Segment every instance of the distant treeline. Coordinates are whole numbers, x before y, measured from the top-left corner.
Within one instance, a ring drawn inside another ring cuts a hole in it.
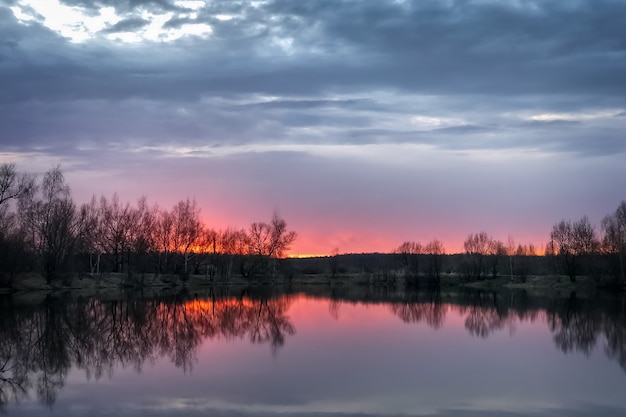
[[[117,196],[93,198],[90,202],[79,206],[73,201],[62,172],[58,167],[50,170],[40,180],[30,174],[18,174],[14,164],[2,164],[0,168],[0,285],[11,285],[16,276],[31,272],[44,274],[48,283],[78,274],[111,272],[124,273],[133,282],[139,279],[138,275],[149,273],[176,275],[185,278],[190,274],[206,274],[212,278],[217,275],[227,277],[235,273],[244,276],[275,273],[277,258],[281,258],[296,238],[296,233],[288,230],[286,222],[276,211],[270,222],[256,222],[244,229],[215,230],[202,223],[199,208],[194,200],[182,200],[168,210],[149,204],[144,197],[134,205],[121,202]]]
[[[347,274],[369,273],[382,279],[402,277],[408,285],[424,282],[437,285],[444,275],[456,275],[466,282],[504,277],[523,282],[531,275],[566,275],[573,282],[583,274],[617,286],[625,286],[626,238],[626,201],[602,220],[599,232],[585,216],[577,221],[563,220],[553,226],[544,253],[539,253],[532,244],[515,244],[511,238],[505,244],[483,232],[469,235],[464,243],[464,254],[447,255],[443,243],[436,239],[425,244],[407,240],[389,254],[340,254],[336,248],[331,256],[312,259],[281,260],[296,238],[296,233],[288,230],[285,222],[276,211],[269,222],[254,222],[248,228],[216,230],[202,223],[199,208],[194,200],[181,200],[169,210],[150,204],[142,197],[135,205],[121,202],[117,196],[95,198],[79,206],[74,203],[60,168],[53,168],[40,179],[28,174],[18,174],[14,164],[2,164],[0,168],[0,286],[11,286],[16,277],[29,273],[44,274],[48,283],[77,275],[115,272],[125,274],[130,285],[141,284],[144,274],[177,276],[184,280],[191,274],[217,278],[224,282],[236,274],[244,277],[281,275],[287,278],[310,274],[328,274],[331,278]]]
[[[440,279],[440,270],[459,275],[464,279],[473,281],[506,276],[520,280],[524,282],[529,275],[561,274],[567,276],[573,283],[579,275],[589,276],[613,285],[622,286],[626,284],[625,272],[626,254],[626,202],[622,201],[616,211],[608,215],[602,220],[600,234],[586,216],[577,221],[563,220],[553,226],[543,254],[539,254],[533,244],[516,245],[511,237],[506,244],[489,236],[486,232],[471,233],[464,242],[465,253],[461,255],[441,256],[445,251],[442,246],[431,243],[423,246],[418,242],[408,241],[401,244],[394,252],[398,257],[404,272],[417,277],[422,273],[437,281]],[[438,264],[437,269],[432,266]]]

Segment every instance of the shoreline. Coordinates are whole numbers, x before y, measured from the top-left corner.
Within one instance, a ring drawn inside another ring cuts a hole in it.
[[[524,282],[506,277],[487,278],[477,281],[466,281],[454,274],[442,275],[439,285],[429,285],[427,277],[409,277],[394,275],[368,274],[341,274],[334,277],[329,274],[318,274],[300,275],[292,278],[278,277],[260,277],[244,278],[239,276],[226,279],[218,278],[210,278],[203,275],[191,275],[184,281],[179,276],[146,274],[131,276],[130,281],[127,273],[104,273],[99,275],[85,275],[81,277],[76,276],[60,280],[49,285],[41,274],[30,274],[16,278],[10,288],[0,286],[0,294],[21,294],[69,292],[87,296],[105,293],[118,293],[131,292],[154,293],[184,290],[194,292],[212,288],[231,287],[283,286],[294,287],[322,286],[327,287],[370,287],[374,289],[392,289],[396,291],[417,291],[436,288],[443,290],[467,289],[497,291],[502,290],[524,290],[532,293],[579,292],[591,293],[595,292],[626,293],[626,287],[609,286],[607,281],[602,281],[584,276],[578,277],[576,282],[571,282],[567,276],[529,276]]]

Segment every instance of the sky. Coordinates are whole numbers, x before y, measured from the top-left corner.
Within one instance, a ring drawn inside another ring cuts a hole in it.
[[[425,243],[437,237],[450,253],[462,251],[463,239],[482,230],[497,239],[543,245],[557,221],[588,216],[596,226],[626,198],[626,0],[308,0],[0,0],[0,162],[15,162],[19,171],[41,173],[60,164],[77,202],[117,192],[122,200],[133,202],[143,196],[165,208],[187,197],[196,198],[205,222],[213,228],[244,227],[254,221],[268,221],[276,209],[299,236],[291,251],[292,255],[390,251],[407,239]]]

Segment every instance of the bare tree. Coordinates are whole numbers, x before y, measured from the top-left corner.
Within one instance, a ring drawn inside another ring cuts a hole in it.
[[[329,264],[332,278],[335,278],[337,276],[339,269],[339,249],[340,248],[336,247],[331,251],[329,258]]]
[[[0,164],[0,239],[3,239],[6,235],[16,231],[17,223],[17,218],[16,213],[10,211],[11,201],[19,200],[22,196],[27,196],[33,193],[35,188],[35,177],[25,174],[19,175],[16,171],[15,164]]]
[[[100,241],[106,253],[112,255],[114,262],[114,270],[121,273],[124,269],[124,257],[131,248],[132,236],[134,230],[137,224],[136,214],[129,203],[124,204],[120,202],[118,195],[114,194],[110,202],[103,196],[100,199],[100,212],[99,216],[100,224],[98,231]]]
[[[89,202],[91,203],[82,204],[77,211],[76,245],[76,251],[81,255],[89,255],[89,259],[90,269],[93,273],[92,269],[93,261],[92,256],[96,250],[96,233],[99,223],[99,213],[95,198],[95,197]],[[81,269],[79,273],[83,272]]]
[[[277,211],[274,211],[271,223],[271,248],[268,256],[272,258],[284,258],[285,252],[290,249],[291,245],[297,238],[297,233],[294,231],[288,231],[286,221],[281,217]]]
[[[397,248],[393,252],[400,256],[399,257],[402,264],[410,274],[412,274],[416,276],[419,275],[419,257],[423,252],[423,248],[421,243],[413,241],[405,241]]]
[[[510,279],[513,280],[513,255],[514,257],[516,251],[516,247],[515,242],[512,236],[508,236],[506,249],[507,255],[509,259],[509,267]]]
[[[146,198],[142,197],[137,203],[136,207],[133,211],[132,218],[136,220],[135,226],[131,229],[130,238],[130,247],[134,257],[134,264],[137,269],[143,273],[148,269],[148,257],[153,253],[157,251],[156,232],[159,216],[159,207],[155,204],[152,206],[149,205]],[[129,258],[129,269],[131,268]]]
[[[573,223],[569,221],[564,220],[554,225],[551,234],[551,250],[560,258],[565,271],[572,283],[576,281],[576,277],[581,273],[581,267],[580,262],[581,258],[596,252],[599,246],[599,242],[594,229],[585,215],[578,221]]]
[[[516,275],[520,278],[522,282],[526,282],[528,276],[530,272],[530,263],[531,257],[536,256],[536,252],[535,248],[533,244],[523,245],[519,244],[515,252],[516,260],[515,271]]]
[[[270,225],[264,222],[255,222],[250,225],[248,232],[248,236],[250,241],[249,245],[249,254],[260,256],[268,256],[271,250],[271,237],[272,229]]]
[[[483,275],[485,267],[485,263],[484,259],[489,253],[490,247],[492,243],[492,239],[484,231],[476,234],[470,234],[464,243],[464,246],[468,260],[467,269],[467,275],[476,279],[481,279]]]
[[[92,274],[100,274],[100,262],[104,249],[100,237],[99,230],[101,218],[100,215],[100,209],[96,198],[94,195],[89,203],[80,208],[85,211],[85,217],[89,219],[88,233],[86,233],[81,245],[81,250],[88,254],[89,254],[89,272]]]
[[[73,253],[79,239],[85,236],[89,226],[85,209],[78,212],[70,196],[70,190],[59,167],[55,167],[44,175],[38,196],[34,190],[24,195],[20,201],[20,210],[23,217],[23,225],[27,230],[32,245],[43,259],[44,270],[48,284],[55,278]]]
[[[169,273],[168,268],[168,263],[170,255],[174,249],[172,244],[174,236],[174,217],[168,210],[161,210],[159,213],[155,229],[155,240],[157,249],[159,254],[158,269],[158,273]]]
[[[200,210],[197,205],[195,200],[191,200],[188,198],[184,201],[179,201],[172,211],[173,225],[173,245],[174,251],[180,253],[183,257],[184,266],[183,270],[186,275],[188,271],[189,260],[194,256],[197,249],[201,242],[201,238],[203,234],[203,226],[199,216]]]
[[[503,257],[507,255],[507,249],[503,242],[493,239],[490,242],[488,250],[489,260],[492,278],[496,278],[498,275],[498,269],[500,261]]]
[[[19,224],[19,216],[15,209],[13,202],[31,194],[35,189],[34,177],[24,174],[17,174],[14,164],[1,164],[0,169],[0,285],[12,285],[14,277],[18,270],[31,263],[25,244],[25,238]]]
[[[603,250],[609,255],[612,262],[612,268],[615,272],[615,276],[618,277],[622,284],[626,282],[625,272],[626,256],[626,201],[622,201],[615,212],[605,217],[602,222],[603,234]]]
[[[236,265],[239,265],[239,272],[244,276],[249,275],[243,258],[248,255],[250,245],[248,235],[245,229],[233,229],[229,228],[220,233],[219,239],[220,243],[220,246],[225,257],[223,270],[221,275],[227,279],[231,276]]]
[[[34,177],[26,174],[18,175],[17,173],[15,164],[5,164],[0,164],[0,208],[11,200],[16,199],[32,190],[35,185]]]
[[[425,254],[428,255],[428,269],[430,278],[434,280],[434,281],[439,284],[441,271],[443,267],[443,262],[445,254],[445,249],[442,243],[438,240],[434,239],[425,246],[424,251]]]
[[[262,270],[267,270],[270,259],[277,258],[282,258],[291,245],[295,240],[297,236],[296,232],[287,230],[287,225],[285,220],[275,211],[270,223],[258,222],[252,223],[247,231],[249,249],[248,253],[256,258],[257,266]]]
[[[202,255],[203,255],[200,261],[195,262],[195,267],[196,273],[200,273],[200,268],[204,267],[204,274],[212,280],[222,265],[221,264],[223,252],[223,248],[221,245],[221,234],[219,231],[212,228],[205,228],[200,239],[199,249]]]

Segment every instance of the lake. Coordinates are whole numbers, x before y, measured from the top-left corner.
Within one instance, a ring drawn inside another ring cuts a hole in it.
[[[260,288],[220,288],[199,294],[163,294],[153,298],[139,295],[84,297],[68,294],[0,297],[0,408],[9,415],[50,416],[142,416],[298,416],[302,417],[401,416],[626,416],[626,298],[622,295],[576,295],[532,296],[523,291],[397,292],[385,289],[312,287],[303,291]]]

